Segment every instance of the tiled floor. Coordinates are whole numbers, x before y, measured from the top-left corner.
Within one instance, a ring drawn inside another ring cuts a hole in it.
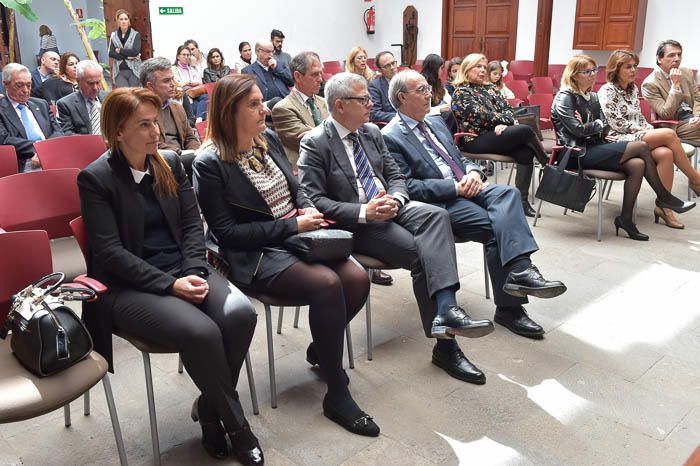
[[[253,415],[244,373],[239,388],[249,420],[261,441],[269,465],[421,465],[444,464],[497,465],[680,465],[700,443],[700,218],[700,208],[679,217],[688,226],[679,232],[653,223],[651,190],[646,185],[639,201],[638,226],[652,238],[647,244],[615,236],[612,221],[619,209],[622,183],[617,183],[604,207],[603,242],[596,242],[596,205],[593,201],[583,214],[562,215],[562,209],[545,204],[542,218],[533,231],[542,249],[533,258],[547,277],[565,280],[570,290],[554,300],[531,300],[529,314],[548,329],[544,341],[532,341],[513,335],[501,327],[483,339],[459,341],[467,356],[487,373],[487,384],[479,387],[454,380],[430,363],[431,341],[423,337],[407,272],[391,271],[396,283],[390,287],[373,286],[374,361],[366,361],[364,312],[352,322],[356,367],[350,373],[351,389],[360,406],[373,415],[383,431],[378,438],[364,438],[347,433],[324,417],[320,408],[325,387],[303,359],[309,336],[304,310],[299,330],[292,327],[293,311],[287,310],[283,335],[274,335],[280,407],[270,409],[263,307],[251,352],[261,409],[260,416]],[[118,463],[102,388],[93,389],[93,411],[90,417],[81,416],[81,403],[73,403],[73,427],[63,428],[61,411],[30,421],[0,426],[0,464],[51,465],[112,465]],[[197,391],[187,376],[176,373],[176,355],[154,355],[153,364],[159,430],[163,465],[226,464],[209,458],[199,446],[199,428],[187,416]],[[116,339],[116,372],[112,381],[130,465],[148,465],[152,462],[141,354]],[[481,251],[478,244],[459,244],[458,249],[462,288],[458,297],[474,317],[492,318],[494,302],[484,299]],[[686,179],[678,173],[675,192],[685,196]]]

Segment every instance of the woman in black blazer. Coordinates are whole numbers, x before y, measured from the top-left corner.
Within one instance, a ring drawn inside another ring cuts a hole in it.
[[[307,349],[307,362],[318,365],[329,387],[323,402],[324,415],[352,432],[362,435],[377,436],[380,428],[355,403],[347,387],[348,379],[342,368],[344,328],[362,306],[369,292],[369,282],[363,269],[353,260],[342,260],[330,263],[305,263],[282,247],[283,240],[294,234],[319,229],[324,218],[300,189],[280,141],[274,133],[266,130],[263,97],[254,77],[246,75],[230,75],[219,80],[210,102],[210,117],[207,137],[193,166],[194,184],[205,219],[230,265],[230,279],[247,287],[292,298],[310,300],[309,320],[313,341]]]
[[[193,190],[176,155],[158,154],[159,129],[157,121],[162,102],[152,91],[138,88],[118,88],[106,98],[102,105],[101,130],[111,149],[81,172],[78,178],[82,213],[89,244],[88,273],[108,286],[108,292],[85,310],[85,320],[93,336],[96,350],[112,361],[111,334],[113,327],[138,338],[179,352],[188,372],[201,392],[193,405],[192,418],[200,422],[203,434],[202,442],[207,452],[220,459],[228,455],[225,433],[231,438],[234,454],[245,464],[263,464],[263,457],[259,445],[246,420],[235,387],[256,325],[256,314],[251,304],[243,294],[207,265],[202,226]]]

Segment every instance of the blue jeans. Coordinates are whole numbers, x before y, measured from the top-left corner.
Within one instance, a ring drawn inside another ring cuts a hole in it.
[[[208,101],[209,97],[207,93],[204,93],[197,97],[192,100],[195,113],[196,117],[204,119],[208,109]]]

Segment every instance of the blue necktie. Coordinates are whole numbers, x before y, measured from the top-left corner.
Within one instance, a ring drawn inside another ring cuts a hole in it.
[[[32,141],[43,140],[44,136],[34,125],[31,117],[29,108],[25,104],[20,104],[16,107],[20,109],[22,123],[24,127],[25,131],[27,135],[27,139]]]
[[[379,194],[379,191],[374,180],[374,172],[364,151],[359,141],[357,134],[351,133],[346,137],[353,142],[353,154],[356,166],[357,176],[364,190],[368,202]]]

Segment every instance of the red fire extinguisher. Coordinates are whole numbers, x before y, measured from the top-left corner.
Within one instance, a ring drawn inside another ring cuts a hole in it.
[[[373,6],[364,11],[364,22],[366,26],[366,30],[367,34],[375,34],[375,10]]]

